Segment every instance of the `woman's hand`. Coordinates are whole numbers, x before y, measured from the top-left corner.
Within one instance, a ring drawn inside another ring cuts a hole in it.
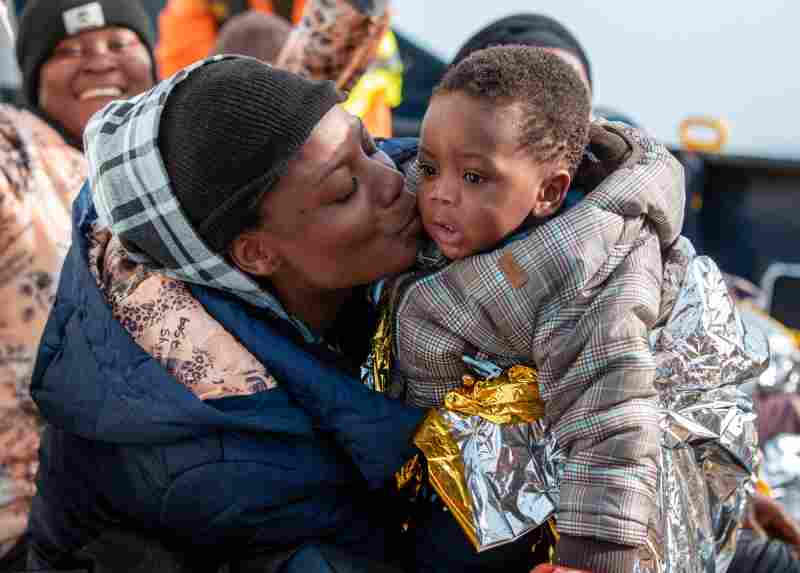
[[[795,555],[800,558],[800,525],[793,519],[779,502],[761,493],[756,493],[749,503],[743,526],[752,529],[757,533],[768,538],[780,540],[791,546]]]

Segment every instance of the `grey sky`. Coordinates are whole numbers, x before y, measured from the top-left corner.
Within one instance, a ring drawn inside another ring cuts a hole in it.
[[[663,140],[676,143],[678,125],[683,118],[694,113],[727,118],[732,130],[727,152],[800,158],[800,76],[798,30],[800,23],[800,2],[775,0],[670,0],[666,1],[628,0],[585,1],[571,0],[495,0],[491,2],[472,0],[395,0],[394,21],[398,27],[440,55],[449,58],[472,32],[494,19],[522,10],[552,15],[573,30],[587,50],[593,65],[596,103],[611,106],[630,115]]]

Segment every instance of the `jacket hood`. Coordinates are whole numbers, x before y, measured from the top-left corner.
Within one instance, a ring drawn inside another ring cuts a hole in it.
[[[311,421],[305,413],[293,406],[284,391],[276,389],[246,397],[203,402],[172,377],[159,362],[139,347],[115,318],[89,267],[89,230],[98,219],[88,188],[85,184],[73,206],[73,243],[64,263],[57,298],[42,338],[32,379],[31,393],[45,419],[60,428],[89,439],[118,443],[167,443],[182,439],[201,436],[227,429],[238,431],[273,431],[309,435],[312,431]]]
[[[344,413],[371,413],[373,417],[360,425],[347,418],[344,434],[360,433],[377,439],[376,427],[386,426],[380,442],[385,445],[389,436],[405,440],[401,427],[418,423],[414,413],[386,414],[386,408],[405,408],[400,402],[378,400],[359,383],[313,358],[263,321],[253,318],[253,307],[237,295],[220,293],[220,289],[200,284],[191,290],[200,303],[275,376],[281,385],[295,379],[333,395],[326,400],[315,399],[302,410],[281,386],[249,396],[227,398],[204,402],[177,381],[155,359],[139,347],[115,317],[89,266],[89,234],[99,219],[88,183],[80,192],[73,206],[73,242],[64,263],[57,298],[42,338],[32,380],[31,393],[45,419],[53,425],[85,438],[116,443],[160,444],[226,431],[255,431],[307,437],[313,434],[312,420],[306,412],[321,408]],[[416,154],[417,139],[379,140],[379,145],[403,170]],[[362,452],[358,458],[365,461],[375,454],[381,459],[373,465],[380,468],[394,465],[382,459],[391,453],[383,447]],[[331,408],[335,398],[346,406]]]

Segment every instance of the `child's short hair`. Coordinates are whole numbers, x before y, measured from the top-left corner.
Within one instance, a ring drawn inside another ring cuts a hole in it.
[[[523,114],[520,137],[520,145],[530,152],[534,160],[543,162],[562,161],[573,176],[579,164],[588,141],[591,107],[589,92],[577,73],[560,57],[541,48],[517,45],[505,45],[477,51],[447,71],[433,94],[462,92],[473,97],[499,105],[519,105]]]

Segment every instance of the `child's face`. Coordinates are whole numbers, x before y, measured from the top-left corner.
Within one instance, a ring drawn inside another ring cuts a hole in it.
[[[425,230],[449,259],[459,259],[490,249],[515,230],[530,216],[541,218],[554,214],[562,202],[570,181],[569,172],[554,165],[536,163],[520,145],[520,130],[521,111],[514,106],[498,106],[459,92],[438,94],[432,100],[422,125],[419,159],[420,183],[418,190],[418,204]]]

